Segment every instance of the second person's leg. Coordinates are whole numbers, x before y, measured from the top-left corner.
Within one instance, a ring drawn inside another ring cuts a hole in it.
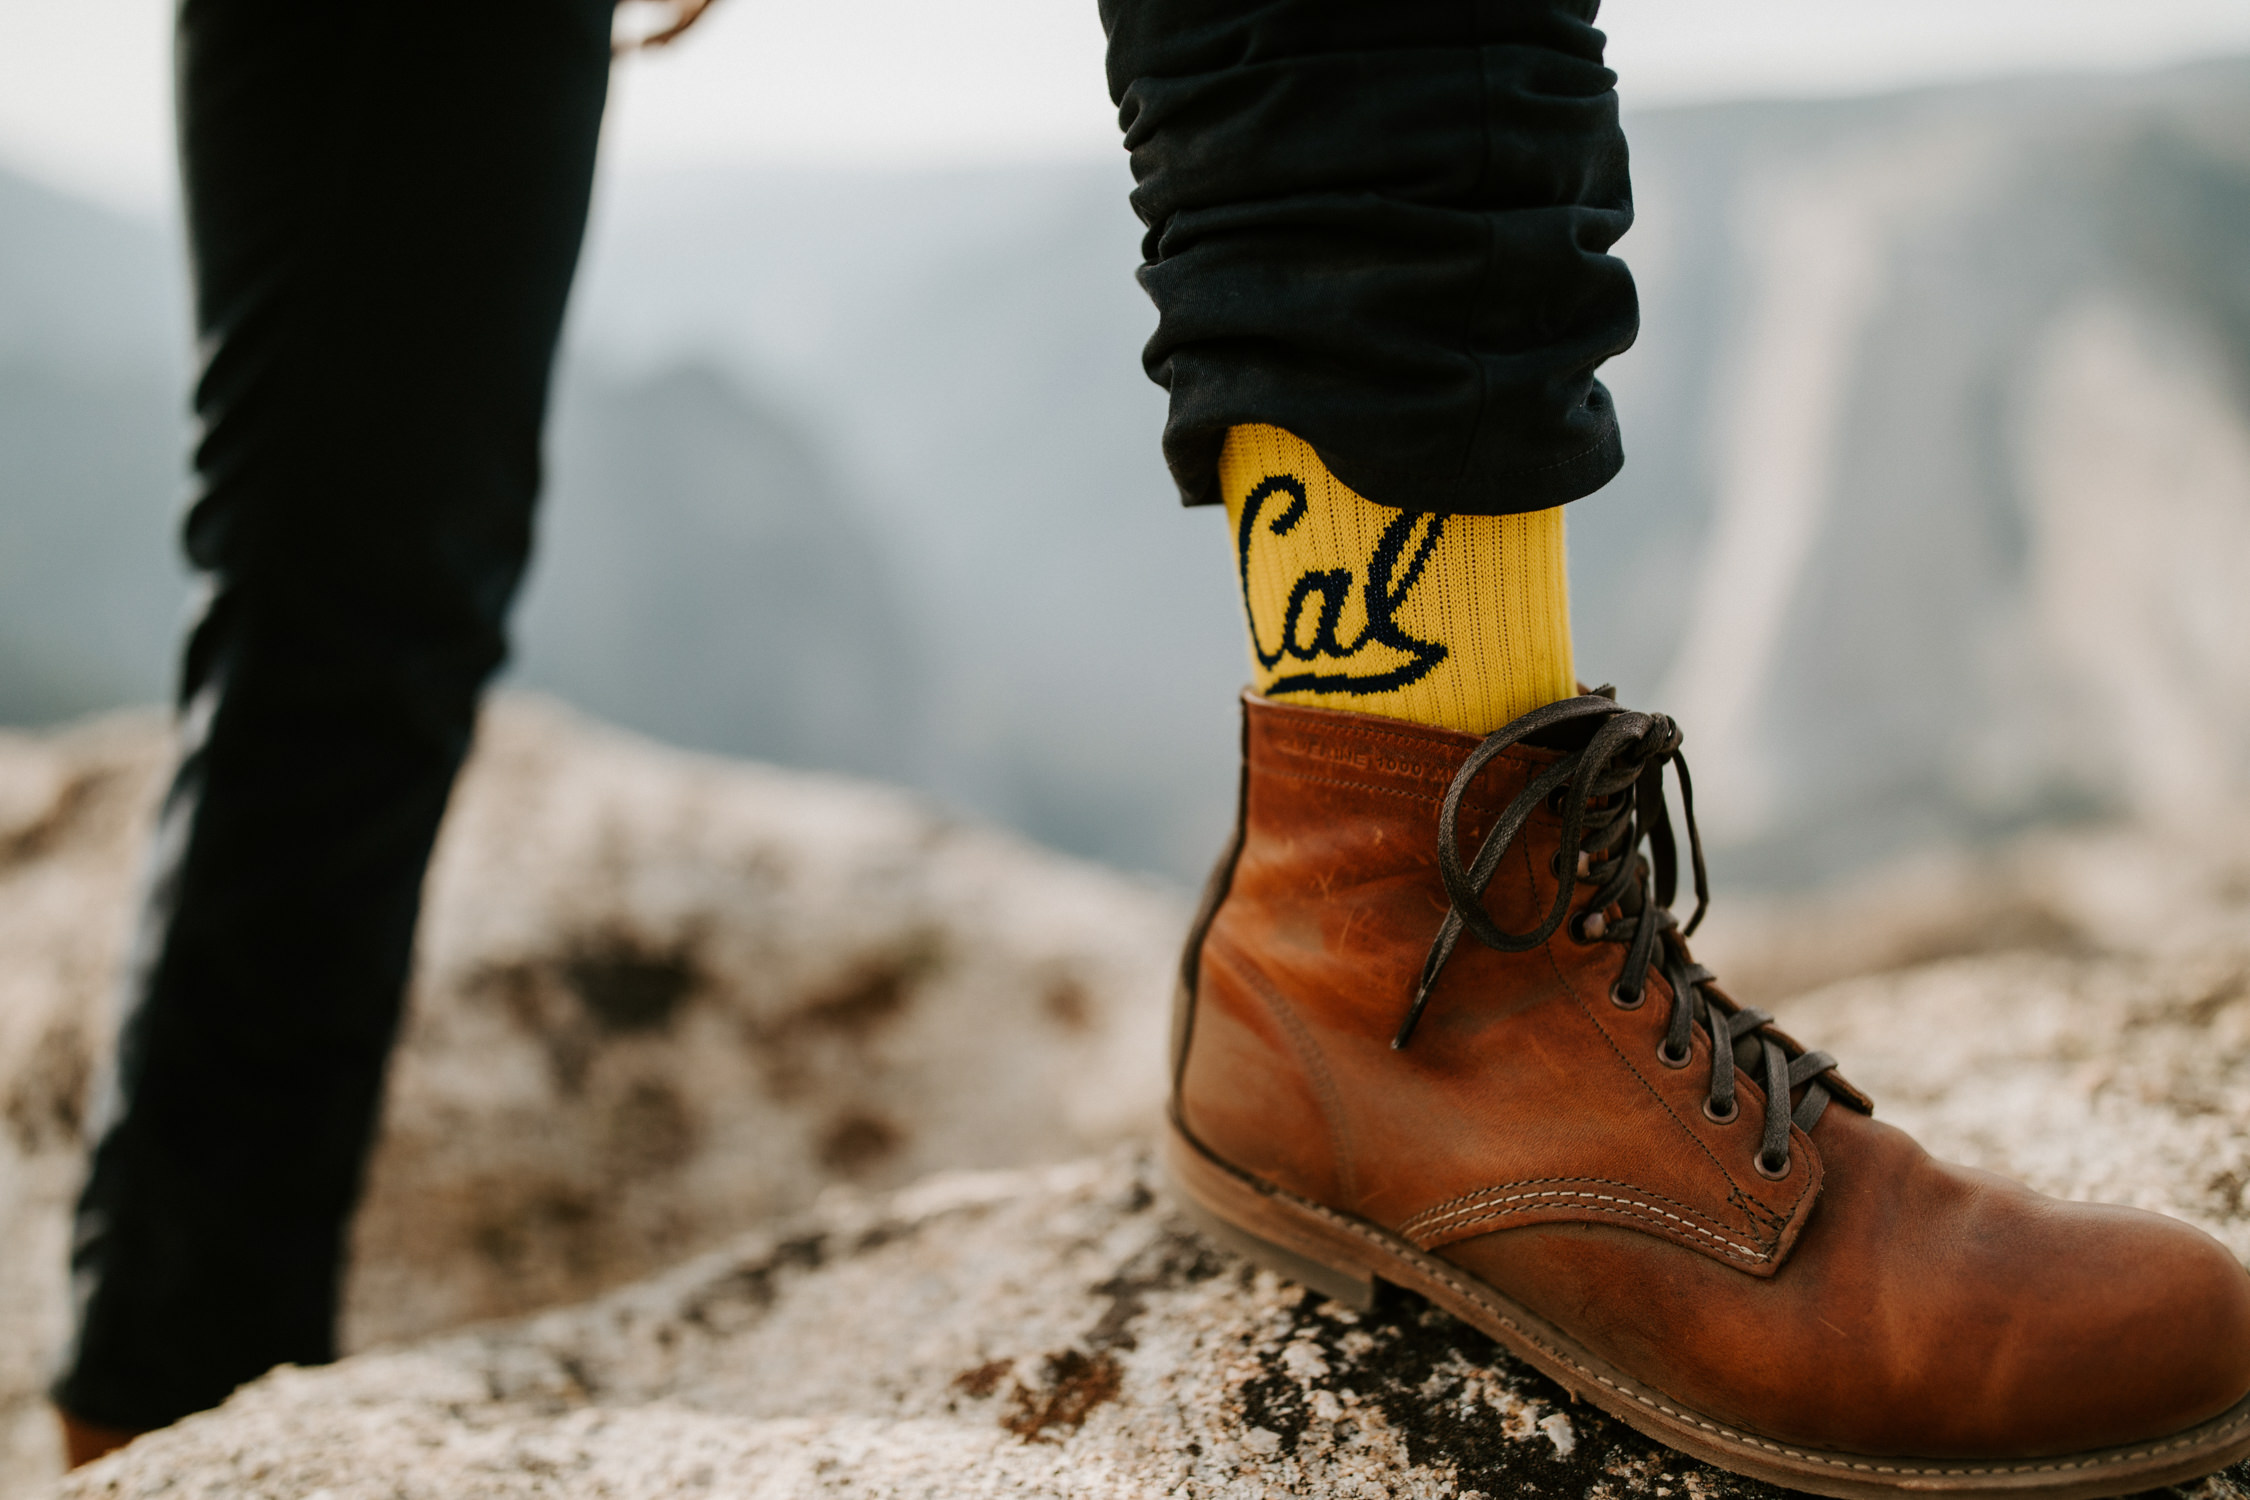
[[[609,64],[609,0],[507,0],[437,11],[365,1],[307,6],[283,0],[186,0],[179,17],[179,112],[203,367],[195,401],[201,429],[186,547],[209,592],[184,657],[180,761],[163,813],[112,1080],[98,1102],[92,1168],[75,1223],[76,1338],[54,1393],[65,1412],[104,1429],[147,1429],[211,1405],[275,1364],[331,1359],[341,1253],[399,1012],[426,861],[527,554],[549,368],[583,227]]]

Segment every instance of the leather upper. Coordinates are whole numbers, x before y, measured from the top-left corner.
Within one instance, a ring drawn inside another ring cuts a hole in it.
[[[1463,940],[1406,1049],[1390,1043],[1449,902],[1436,865],[1437,807],[1475,739],[1395,721],[1246,699],[1244,800],[1238,848],[1196,952],[1178,1063],[1180,1121],[1207,1149],[1251,1175],[1376,1223],[1478,1275],[1634,1377],[1709,1415],[1782,1440],[1862,1452],[1936,1457],[2062,1453],[2174,1431],[2225,1410],[2250,1390],[2250,1277],[2207,1235],[2151,1213],[2049,1201],[2001,1179],[1934,1161],[1906,1136],[1871,1119],[1846,1084],[1810,1132],[1792,1129],[1789,1172],[1776,1182],[1757,1171],[1759,1079],[1742,1076],[1740,1113],[1722,1125],[1704,1112],[1709,1041],[1698,1028],[1687,1064],[1669,1068],[1657,1055],[1670,1002],[1660,975],[1636,1009],[1612,1001],[1622,950],[1561,931],[1540,947],[1511,955]],[[1528,930],[1553,898],[1562,819],[1543,808],[1509,850],[1484,899],[1502,928]],[[1554,753],[1515,746],[1484,770],[1463,807],[1465,848]]]

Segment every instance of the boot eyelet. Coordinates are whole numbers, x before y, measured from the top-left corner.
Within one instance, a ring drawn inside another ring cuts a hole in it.
[[[1672,1052],[1668,1040],[1658,1045],[1656,1056],[1660,1063],[1670,1069],[1685,1068],[1692,1059],[1692,1047],[1684,1048],[1676,1054]]]
[[[1777,1167],[1770,1163],[1766,1154],[1762,1150],[1754,1157],[1754,1166],[1760,1176],[1772,1181],[1781,1181],[1790,1176],[1793,1169],[1793,1159],[1785,1153]]]
[[[1609,993],[1609,997],[1613,1005],[1619,1009],[1628,1011],[1638,1009],[1645,1002],[1646,996],[1645,986],[1641,991],[1628,995],[1621,986],[1613,985]]]
[[[1741,1115],[1738,1102],[1730,1100],[1724,1113],[1715,1110],[1710,1100],[1706,1099],[1702,1107],[1705,1118],[1716,1124],[1725,1125],[1733,1123]]]
[[[1605,914],[1599,909],[1582,913],[1571,921],[1569,929],[1572,937],[1579,943],[1589,944],[1600,940],[1607,927]]]

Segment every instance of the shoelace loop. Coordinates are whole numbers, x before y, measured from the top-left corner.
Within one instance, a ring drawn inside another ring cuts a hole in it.
[[[1680,729],[1666,715],[1622,709],[1606,695],[1565,699],[1520,717],[1479,743],[1454,777],[1441,807],[1438,832],[1439,868],[1451,905],[1423,965],[1413,999],[1393,1041],[1394,1050],[1406,1047],[1464,930],[1500,952],[1524,952],[1546,943],[1568,920],[1578,941],[1622,944],[1627,952],[1609,997],[1622,1010],[1645,1002],[1651,970],[1665,975],[1673,1006],[1657,1058],[1665,1067],[1685,1067],[1693,1058],[1693,1032],[1700,1023],[1711,1043],[1710,1079],[1704,1107],[1707,1117],[1721,1124],[1736,1119],[1737,1044],[1749,1042],[1765,1097],[1764,1131],[1755,1164],[1762,1175],[1778,1180],[1790,1171],[1789,1127],[1810,1131],[1832,1097],[1818,1080],[1836,1064],[1821,1050],[1792,1057],[1766,1012],[1720,1002],[1703,989],[1715,976],[1690,958],[1685,943],[1708,909],[1709,887]],[[1525,933],[1508,933],[1487,912],[1482,899],[1501,861],[1543,802],[1559,798],[1563,822],[1555,895],[1541,923]],[[1558,726],[1591,717],[1599,720],[1584,744],[1542,770],[1505,808],[1469,864],[1461,862],[1460,805],[1477,776],[1504,750]],[[1678,780],[1697,906],[1683,928],[1669,910],[1678,886],[1679,860],[1662,778],[1668,765]],[[1792,1113],[1788,1097],[1801,1085],[1805,1095]],[[1580,885],[1592,888],[1581,904]]]

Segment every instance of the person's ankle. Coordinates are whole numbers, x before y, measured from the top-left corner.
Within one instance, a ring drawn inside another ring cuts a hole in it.
[[[1242,425],[1229,430],[1219,466],[1250,640],[1254,687],[1261,695],[1303,705],[1360,712],[1480,736],[1573,692],[1564,520],[1560,508],[1519,514],[1439,514],[1412,509],[1410,496],[1363,497],[1336,478],[1310,444],[1278,426]]]

